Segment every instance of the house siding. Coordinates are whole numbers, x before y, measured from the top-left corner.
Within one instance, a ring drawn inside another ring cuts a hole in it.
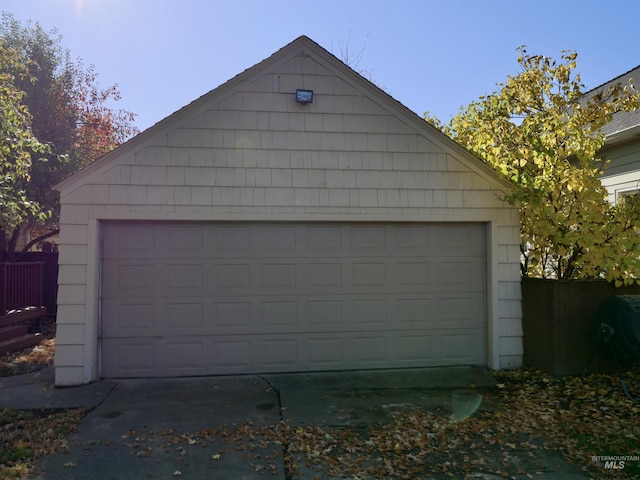
[[[637,165],[640,165],[640,145],[637,141],[607,148],[601,153],[609,162],[603,174],[602,183],[606,187],[609,194],[608,198],[610,202],[615,203],[619,195],[632,191],[640,190],[640,170]]]
[[[505,187],[467,154],[393,104],[373,88],[356,84],[352,77],[336,72],[334,64],[303,51],[275,62],[240,85],[204,98],[173,117],[112,161],[94,167],[81,181],[62,187],[61,204],[59,327],[56,360],[56,383],[63,386],[95,381],[97,366],[86,363],[97,358],[97,302],[100,220],[152,220],[332,221],[485,222],[492,225],[493,254],[489,254],[490,287],[493,293],[490,317],[490,368],[520,367],[522,358],[519,258],[519,221],[517,209],[503,202]],[[292,98],[296,88],[314,89],[314,103],[299,106]]]

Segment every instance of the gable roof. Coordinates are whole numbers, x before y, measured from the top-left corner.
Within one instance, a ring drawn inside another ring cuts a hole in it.
[[[203,95],[129,140],[69,177],[57,184],[54,188],[61,192],[81,185],[85,178],[110,166],[112,162],[128,151],[141,147],[146,141],[159,134],[186,117],[199,108],[208,105],[214,100],[220,101],[241,89],[243,85],[253,80],[269,68],[287,60],[300,53],[312,56],[326,67],[364,92],[377,102],[383,103],[385,108],[394,113],[418,132],[422,131],[429,136],[429,140],[447,152],[457,155],[466,160],[470,168],[486,177],[490,177],[507,190],[512,186],[509,181],[500,177],[488,165],[384,91],[340,60],[331,53],[305,35],[299,37],[267,58],[238,74],[223,84]]]
[[[621,143],[629,140],[634,137],[640,136],[640,110],[626,112],[624,111],[615,113],[609,123],[603,126],[601,130],[606,135],[606,144],[611,145]],[[636,84],[640,83],[640,65],[632,69],[585,93],[585,96],[591,96],[599,92],[604,92],[609,88],[617,84],[628,85],[632,82]]]

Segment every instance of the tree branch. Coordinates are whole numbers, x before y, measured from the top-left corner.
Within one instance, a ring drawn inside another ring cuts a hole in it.
[[[59,228],[50,231],[45,234],[39,236],[27,243],[20,253],[15,256],[14,260],[18,260],[27,253],[32,246],[57,234],[60,232]]]

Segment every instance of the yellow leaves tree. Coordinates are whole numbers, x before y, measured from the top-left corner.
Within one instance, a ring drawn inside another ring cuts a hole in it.
[[[638,199],[631,197],[620,205],[611,205],[606,199],[607,193],[599,178],[606,163],[598,154],[606,139],[600,129],[610,121],[614,112],[634,110],[640,106],[640,93],[631,85],[616,84],[605,91],[585,95],[577,72],[577,53],[564,51],[560,63],[548,57],[529,55],[522,46],[518,60],[521,71],[499,86],[498,90],[461,109],[448,125],[441,125],[438,120],[425,115],[425,119],[435,125],[511,181],[515,185],[507,200],[521,207],[522,274],[526,276],[563,279],[586,278],[605,278],[620,285],[640,282],[640,264],[637,235],[640,231],[640,206]]]

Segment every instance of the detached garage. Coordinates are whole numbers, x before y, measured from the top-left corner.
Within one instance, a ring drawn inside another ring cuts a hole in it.
[[[518,210],[501,200],[509,186],[477,159],[306,37],[302,37],[149,129],[59,185],[62,207],[56,367],[56,385],[79,385],[101,378],[154,377],[480,364],[495,368],[518,367],[522,360]]]

